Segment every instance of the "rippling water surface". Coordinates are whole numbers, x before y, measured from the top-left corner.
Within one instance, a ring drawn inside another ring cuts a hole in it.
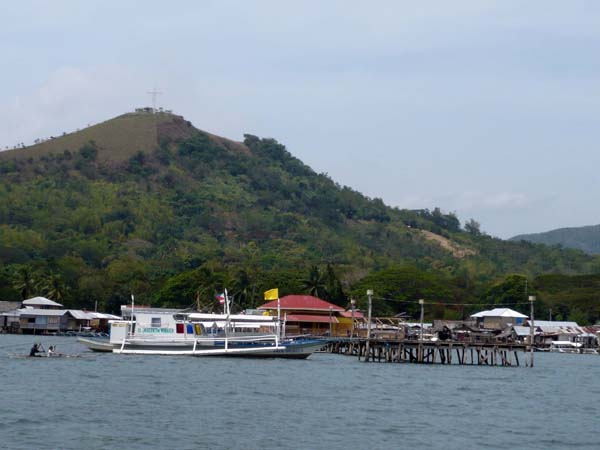
[[[381,449],[410,448],[483,449],[600,449],[600,355],[536,354],[536,368],[511,368],[362,363],[351,357],[317,353],[307,360],[201,358],[100,354],[88,352],[72,338],[38,338],[46,347],[57,343],[59,352],[82,355],[77,358],[19,358],[28,352],[34,337],[0,335],[0,448],[102,449],[106,448],[225,449]]]

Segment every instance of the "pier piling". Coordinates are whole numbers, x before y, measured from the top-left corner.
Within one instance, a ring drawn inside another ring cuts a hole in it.
[[[453,341],[392,340],[376,338],[369,339],[361,338],[341,338],[330,341],[327,347],[327,352],[352,356],[365,362],[437,364],[448,365],[479,365],[509,367],[520,365],[518,353],[522,351],[525,356],[528,349],[526,344],[506,343],[476,343]]]

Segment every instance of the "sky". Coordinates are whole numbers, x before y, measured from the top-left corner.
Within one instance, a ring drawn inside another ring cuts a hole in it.
[[[233,1],[21,0],[0,3],[0,54],[3,60],[0,72],[0,148],[82,128],[152,103],[147,92],[155,87],[161,92],[157,104],[184,116],[198,128],[240,141],[245,133],[275,138],[314,170],[394,207],[415,209],[440,207],[444,212],[455,212],[463,223],[473,217],[486,233],[506,239],[517,234],[600,223],[600,190],[597,186],[600,163],[600,57],[600,2],[580,0],[541,0],[335,1]]]

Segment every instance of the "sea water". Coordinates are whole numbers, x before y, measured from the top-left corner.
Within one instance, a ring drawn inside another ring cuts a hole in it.
[[[0,335],[0,449],[139,449],[143,448],[174,449],[394,449],[398,448],[491,449],[600,449],[600,355],[535,354],[535,368],[363,363],[352,357],[319,353],[306,360],[209,358],[119,355],[89,352],[72,338]],[[57,344],[57,351],[80,356],[76,358],[24,358],[35,339],[47,346]]]

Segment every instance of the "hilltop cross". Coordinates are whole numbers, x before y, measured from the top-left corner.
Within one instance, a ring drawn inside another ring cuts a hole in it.
[[[156,112],[156,101],[157,95],[162,94],[162,92],[158,91],[157,91],[156,87],[152,90],[147,92],[147,93],[152,95],[152,98],[153,112]]]

